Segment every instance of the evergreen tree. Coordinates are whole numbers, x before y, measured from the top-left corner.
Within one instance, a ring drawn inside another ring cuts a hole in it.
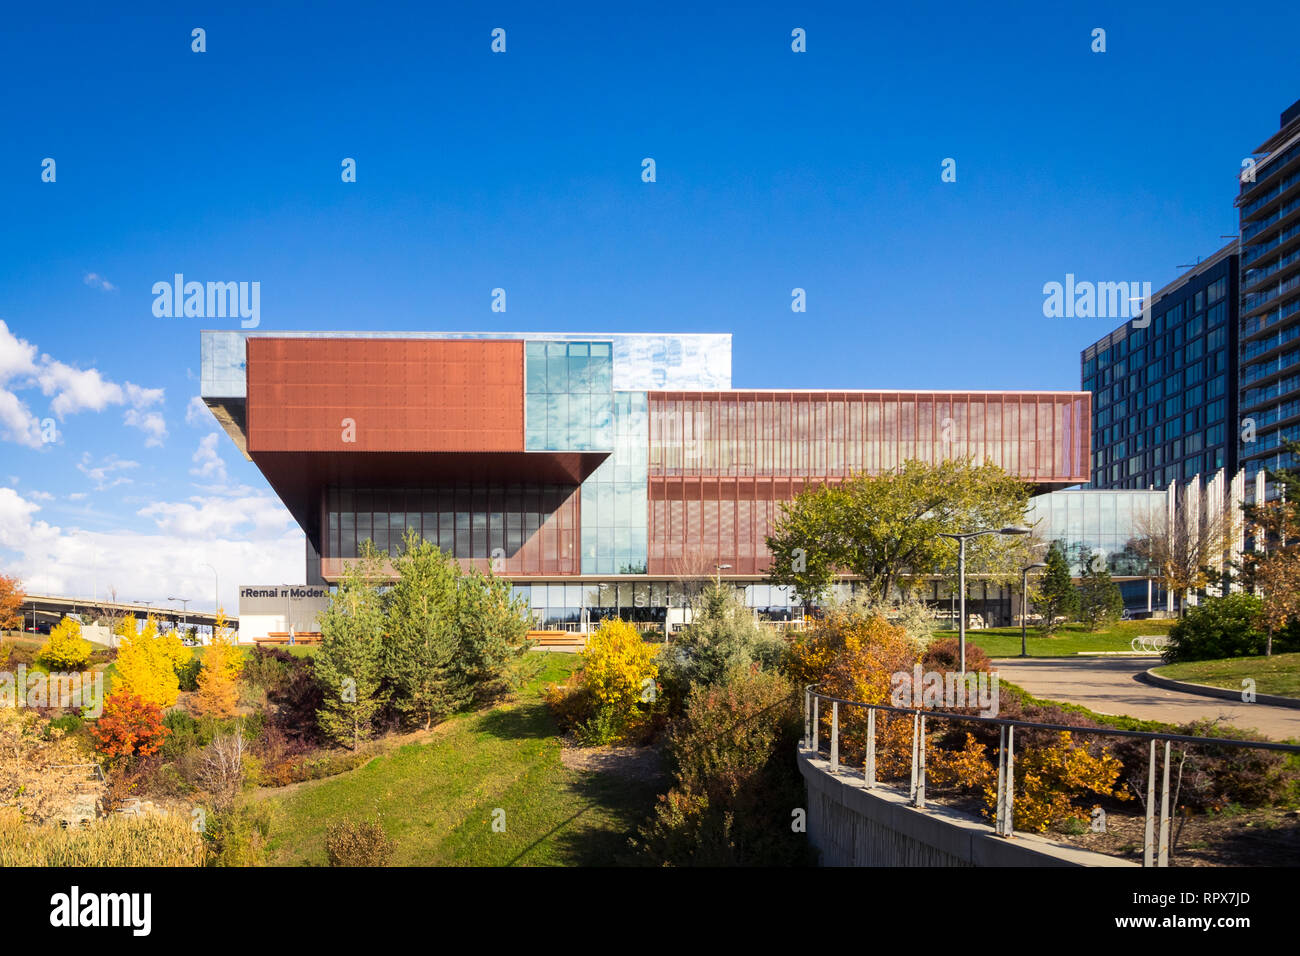
[[[384,596],[387,625],[383,643],[382,671],[385,687],[396,710],[427,729],[434,720],[465,706],[474,692],[465,672],[461,651],[462,631],[457,618],[457,592],[461,581],[459,569],[452,558],[408,528],[400,554],[393,560],[396,581]]]
[[[1123,600],[1118,585],[1114,583],[1104,561],[1098,556],[1093,556],[1082,564],[1079,602],[1081,620],[1087,624],[1090,630],[1095,630],[1119,620],[1123,611]]]
[[[1035,611],[1043,617],[1040,626],[1042,633],[1049,636],[1055,632],[1056,618],[1064,616],[1067,620],[1076,615],[1078,608],[1078,595],[1072,579],[1068,562],[1059,542],[1053,541],[1044,560],[1046,566],[1037,584],[1035,598],[1032,602]]]
[[[315,673],[323,688],[324,700],[316,715],[322,731],[334,740],[348,744],[354,749],[371,734],[375,719],[384,704],[381,689],[383,638],[385,623],[381,594],[375,582],[380,579],[380,557],[367,541],[359,559],[345,570],[327,608],[320,616],[322,643],[314,661]]]

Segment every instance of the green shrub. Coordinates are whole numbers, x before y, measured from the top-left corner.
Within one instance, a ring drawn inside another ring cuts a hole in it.
[[[712,685],[695,685],[689,691],[683,716],[674,722],[666,750],[676,783],[660,800],[654,816],[634,842],[642,851],[644,861],[662,865],[745,866],[806,864],[812,860],[805,834],[793,832],[794,811],[806,806],[806,794],[795,760],[801,722],[794,686],[776,672],[735,671],[725,680]]]
[[[1255,624],[1262,605],[1260,598],[1244,593],[1238,593],[1220,597],[1209,597],[1197,606],[1189,608],[1184,618],[1169,631],[1170,644],[1163,655],[1167,663],[1261,655],[1266,649],[1266,635]],[[1283,652],[1290,649],[1284,641],[1275,640],[1273,652]]]
[[[733,673],[748,669],[755,664],[768,668],[775,666],[784,654],[785,644],[780,638],[766,634],[753,618],[753,614],[732,588],[711,582],[698,596],[693,605],[692,622],[671,643],[664,645],[659,657],[660,675],[669,707],[678,712],[692,684],[708,685],[724,681]]]
[[[196,655],[192,655],[189,659],[176,667],[179,690],[190,692],[198,691],[198,677],[202,667],[202,659]]]
[[[207,813],[203,833],[209,847],[208,866],[239,867],[262,866],[266,861],[266,844],[270,829],[270,811],[264,807],[235,806],[225,811]]]
[[[329,827],[326,836],[326,846],[329,865],[336,867],[375,867],[387,865],[395,846],[378,822],[357,822],[346,819]]]

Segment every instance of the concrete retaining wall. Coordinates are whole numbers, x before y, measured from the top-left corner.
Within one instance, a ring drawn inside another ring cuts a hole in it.
[[[807,823],[810,840],[820,853],[822,866],[1107,866],[1130,867],[1138,864],[1072,847],[1034,835],[1017,833],[1013,840],[996,836],[992,827],[977,817],[933,805],[923,810],[912,807],[905,794],[886,788],[865,789],[863,774],[844,771],[834,776],[829,771],[829,763],[800,748],[797,759],[808,790]]]

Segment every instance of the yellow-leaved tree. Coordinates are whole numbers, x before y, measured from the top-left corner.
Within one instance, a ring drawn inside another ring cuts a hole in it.
[[[81,636],[81,626],[77,621],[65,616],[51,631],[49,638],[40,651],[38,657],[40,661],[53,671],[80,671],[84,669],[89,660],[92,650],[91,644]]]
[[[238,701],[238,678],[243,666],[243,655],[235,645],[232,631],[227,624],[223,609],[218,609],[211,643],[205,651],[199,676],[196,709],[202,714],[226,719],[235,715]]]
[[[191,652],[184,646],[175,632],[164,635],[159,634],[156,620],[151,617],[147,618],[143,629],[137,629],[136,618],[129,616],[120,621],[118,633],[120,640],[116,664],[117,676],[113,691],[124,690],[162,708],[173,707],[179,695],[179,680],[177,669],[188,661]]]

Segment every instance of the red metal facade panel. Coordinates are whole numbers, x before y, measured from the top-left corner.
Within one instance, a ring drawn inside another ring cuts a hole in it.
[[[1066,393],[712,392],[650,392],[650,477],[693,475],[750,477],[787,476],[832,480],[857,472],[882,473],[910,459],[932,462],[972,456],[978,461],[991,460],[1019,478],[1037,483],[1088,482],[1090,393]]]
[[[248,445],[250,453],[287,451],[334,452],[492,452],[524,450],[523,344],[519,341],[409,339],[285,338],[252,336],[247,339]],[[344,419],[355,421],[355,441],[346,441]]]
[[[972,456],[978,461],[990,460],[1024,480],[1040,484],[1087,483],[1090,463],[1090,393],[650,392],[648,573],[668,575],[695,564],[731,564],[731,574],[760,574],[771,563],[764,540],[779,513],[779,505],[810,485],[838,482],[856,472],[882,473],[910,459],[932,462]]]

